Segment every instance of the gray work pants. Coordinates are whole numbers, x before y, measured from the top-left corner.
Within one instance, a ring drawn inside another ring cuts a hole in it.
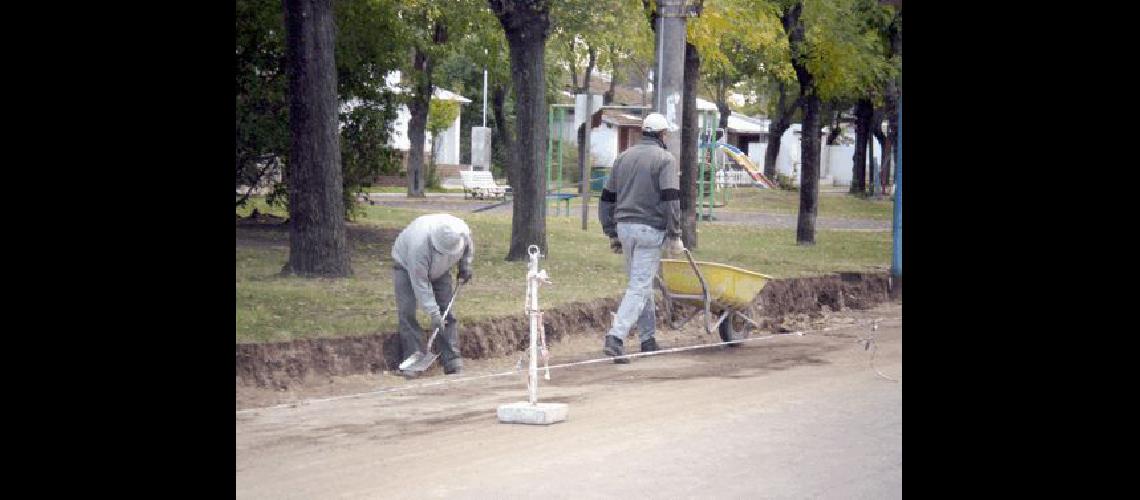
[[[409,273],[402,266],[394,265],[395,294],[398,308],[399,330],[404,359],[418,351],[427,352],[424,348],[425,341],[423,330],[416,319],[417,301]],[[454,304],[444,319],[445,327],[437,336],[435,343],[444,367],[462,366],[459,351],[455,308]],[[449,272],[431,282],[436,301],[442,313],[452,297],[452,278]]]
[[[665,231],[642,224],[618,223],[616,229],[617,234],[622,246],[629,283],[608,334],[624,339],[636,321],[639,331],[639,338],[642,343],[654,337],[656,322],[654,297],[652,287],[653,279],[659,266]]]

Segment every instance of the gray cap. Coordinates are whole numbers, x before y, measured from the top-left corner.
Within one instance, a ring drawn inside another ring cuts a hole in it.
[[[438,252],[449,255],[455,255],[461,253],[464,249],[464,242],[463,233],[469,231],[461,221],[457,224],[442,223],[433,228],[430,234],[430,239],[432,247]],[[464,227],[458,227],[461,223]]]

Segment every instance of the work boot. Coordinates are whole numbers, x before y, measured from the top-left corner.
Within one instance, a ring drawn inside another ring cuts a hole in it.
[[[651,352],[660,350],[660,348],[656,342],[655,337],[651,337],[649,340],[645,341],[640,344],[640,352]]]
[[[620,338],[606,334],[605,339],[605,343],[603,353],[608,356],[620,356],[624,355],[623,348],[623,342]],[[629,358],[619,358],[614,359],[614,363],[621,364],[626,364],[630,362]]]
[[[444,364],[444,374],[447,375],[457,374],[461,374],[463,367],[462,361],[460,359],[456,359],[451,362]]]

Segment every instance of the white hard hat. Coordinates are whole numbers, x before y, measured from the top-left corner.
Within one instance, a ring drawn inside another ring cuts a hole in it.
[[[676,131],[676,126],[670,123],[664,116],[659,113],[651,113],[644,118],[642,127],[643,131],[652,132],[658,132],[663,130]]]

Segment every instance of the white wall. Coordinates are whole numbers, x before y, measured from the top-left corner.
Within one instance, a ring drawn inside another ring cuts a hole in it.
[[[616,158],[618,146],[618,129],[616,126],[610,127],[609,124],[603,122],[599,127],[592,130],[590,137],[590,148],[593,162],[591,166],[602,167],[612,167],[614,159]]]
[[[850,185],[852,176],[854,145],[838,145],[832,146],[822,145],[820,157],[821,163],[820,174],[821,178],[831,177],[835,185]],[[777,171],[785,175],[791,175],[795,171],[795,181],[799,182],[801,147],[799,137],[792,128],[788,128],[781,140],[781,151],[777,157],[776,166]],[[758,166],[762,168],[767,144],[763,143],[750,143],[747,153],[749,157]],[[874,156],[878,159],[881,152],[877,141],[874,145]]]
[[[460,164],[460,130],[461,132],[460,116],[457,115],[451,126],[440,134],[441,145],[434,162],[444,164]]]
[[[573,116],[574,121],[572,129],[576,131],[578,126],[585,120],[586,110],[586,94],[577,94],[575,97],[575,106]],[[603,106],[603,96],[599,94],[593,94],[591,108],[592,112],[595,112]]]

